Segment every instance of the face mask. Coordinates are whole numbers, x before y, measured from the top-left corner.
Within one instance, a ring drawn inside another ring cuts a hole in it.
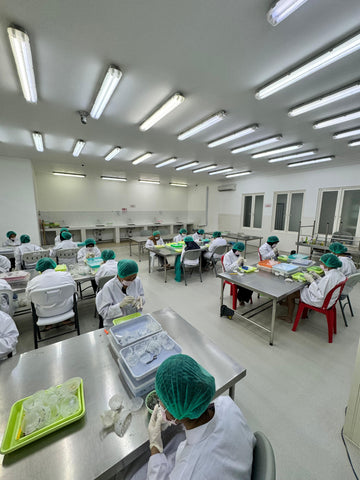
[[[166,417],[166,409],[159,404],[160,413],[161,413],[163,421],[166,423],[168,423],[170,425],[177,425],[176,421],[175,419],[169,420]]]
[[[157,236],[155,237],[154,237],[156,241],[157,241],[161,238]]]
[[[327,269],[322,263],[320,266],[320,268],[324,271],[328,271],[328,267]]]
[[[86,248],[88,252],[92,252],[93,251],[93,247],[86,247]]]
[[[273,249],[277,247],[277,243],[276,243],[275,244],[274,243],[272,247]]]
[[[129,281],[123,280],[121,282],[123,285],[128,287],[129,286],[133,283],[133,281]]]
[[[235,256],[239,257],[240,256],[240,252],[238,251],[234,252],[235,254]]]

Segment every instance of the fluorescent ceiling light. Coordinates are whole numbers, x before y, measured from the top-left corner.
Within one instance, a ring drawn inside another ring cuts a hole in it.
[[[186,139],[215,124],[219,122],[224,119],[226,115],[226,111],[220,111],[203,121],[199,123],[187,130],[178,135],[178,140],[182,140]]]
[[[271,25],[276,26],[290,15],[295,11],[301,6],[309,0],[278,0],[275,4],[269,11],[267,15],[267,20]]]
[[[360,139],[358,139],[348,142],[348,146],[351,147],[360,146]]]
[[[333,138],[336,139],[340,139],[356,135],[360,134],[360,127],[357,127],[357,128],[339,132],[333,134]]]
[[[42,134],[39,132],[32,132],[33,141],[37,151],[42,152],[44,151],[44,147]]]
[[[179,167],[175,167],[175,168],[177,171],[189,168],[193,166],[195,166],[199,164],[199,162],[197,161],[193,161],[195,162],[192,162],[178,166]]]
[[[186,98],[180,93],[176,93],[169,99],[152,114],[138,127],[142,131],[146,131],[168,114],[181,104]]]
[[[211,170],[217,167],[217,164],[212,164],[210,165],[193,170],[193,173],[198,173],[206,171]]]
[[[338,116],[333,117],[323,120],[314,123],[313,126],[314,129],[319,129],[334,125],[345,122],[360,118],[360,110],[355,111],[342,114]]]
[[[121,151],[121,147],[119,146],[117,146],[112,150],[105,156],[105,160],[108,161],[110,161],[112,159]]]
[[[13,26],[7,29],[8,34],[12,51],[14,57],[18,75],[23,94],[26,100],[31,103],[37,103],[37,94],[34,71],[29,37],[25,31],[18,27]]]
[[[241,176],[248,175],[252,173],[251,171],[243,171],[245,172],[234,173],[227,175],[226,174],[226,178],[232,178]]]
[[[360,83],[355,84],[357,85],[353,85],[321,97],[312,101],[303,104],[292,108],[289,110],[288,114],[291,118],[313,110],[332,103],[358,93],[360,92]]]
[[[259,126],[260,125],[255,124],[240,130],[236,131],[226,136],[217,139],[209,143],[207,147],[212,148],[225,143],[229,142],[246,135],[253,133]]]
[[[151,152],[148,152],[138,157],[132,161],[133,166],[134,165],[137,165],[141,163],[149,158],[153,155]]]
[[[251,143],[237,147],[231,150],[231,154],[236,154],[245,151],[255,149],[255,148],[280,141],[282,139],[282,135],[277,135],[275,136],[269,137],[265,139],[257,141],[258,142]]]
[[[227,168],[211,172],[207,173],[210,175],[214,175],[226,173],[230,172],[234,170],[234,168],[230,167],[228,168]]]
[[[120,80],[122,76],[122,72],[118,67],[111,65],[108,69],[99,91],[96,98],[92,108],[90,112],[90,116],[95,119],[99,118],[103,112],[110,99]]]
[[[273,158],[273,159],[268,160],[268,163],[274,163],[292,159],[297,158],[305,157],[306,156],[310,156],[318,152],[317,148],[312,150],[306,151],[299,153],[282,156]]]
[[[296,150],[303,147],[303,143],[297,143],[299,144],[295,144],[289,145],[275,149],[265,151],[261,152],[251,155],[252,158],[255,159],[260,158],[267,157],[271,156],[275,154]]]
[[[140,183],[155,184],[160,184],[160,181],[158,180],[150,180],[140,179],[138,180]]]
[[[80,139],[76,142],[72,155],[75,157],[78,157],[80,154],[85,145],[85,141],[84,141]]]
[[[126,182],[127,180],[127,178],[106,176],[101,176],[101,179],[106,180],[115,181]]]
[[[164,166],[168,165],[175,162],[177,159],[176,157],[172,157],[155,165],[156,168],[160,168]]]
[[[292,84],[325,67],[350,54],[356,51],[360,48],[360,33],[358,33],[338,44],[338,45],[330,47],[328,50],[297,68],[288,72],[288,73],[258,90],[255,95],[257,99],[263,99]]]
[[[172,186],[181,187],[188,187],[188,184],[184,184],[172,182],[168,183]]]
[[[326,162],[330,161],[334,159],[334,156],[330,156],[326,157],[323,157],[315,159],[298,162],[291,163],[287,165],[289,167],[306,166],[306,165],[319,163]]]
[[[84,174],[67,173],[58,172],[53,172],[53,175],[59,176],[72,177],[76,177],[83,178],[87,176]]]

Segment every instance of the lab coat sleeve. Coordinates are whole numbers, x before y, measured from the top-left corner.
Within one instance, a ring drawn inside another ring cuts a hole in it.
[[[77,258],[78,262],[83,262],[85,260],[86,254],[86,250],[83,246],[78,252],[77,254]]]
[[[122,309],[119,305],[120,301],[114,304],[112,299],[107,290],[107,289],[103,288],[96,296],[96,305],[98,313],[105,319],[113,319],[119,317],[124,316],[124,313]]]
[[[165,245],[165,243],[163,239],[161,237],[157,244],[160,245]]]
[[[314,281],[310,284],[308,288],[303,289],[301,292],[301,298],[305,303],[316,304],[323,303],[326,295],[326,289],[328,281],[326,276],[318,280]]]
[[[154,244],[152,240],[148,239],[147,240],[145,244],[145,248],[150,248],[154,246]]]
[[[145,300],[144,291],[140,278],[139,280],[139,297],[140,295],[142,299],[142,303],[143,305],[145,304]]]
[[[169,475],[171,472],[171,468],[164,453],[160,453],[151,456],[148,463],[147,480],[169,480]]]
[[[16,270],[20,270],[21,268],[21,252],[19,247],[18,246],[15,250],[14,254],[15,260],[15,268]]]
[[[232,272],[238,269],[239,265],[238,265],[237,261],[231,263],[231,260],[225,255],[224,257],[223,264],[225,272]]]
[[[0,319],[0,357],[6,355],[10,353],[15,349],[18,339],[19,333],[13,320],[10,316],[2,312]]]

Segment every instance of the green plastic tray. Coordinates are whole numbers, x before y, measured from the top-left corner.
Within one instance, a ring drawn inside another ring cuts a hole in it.
[[[137,317],[142,316],[142,314],[138,312],[122,317],[118,318],[113,320],[113,325],[117,325],[128,320],[130,320]]]
[[[315,265],[315,266],[308,267],[307,270],[308,271],[310,272],[313,271],[320,275],[324,275],[324,272],[321,267]]]
[[[252,266],[247,266],[247,269],[245,269],[241,267],[239,269],[240,272],[245,273],[251,273],[257,270],[257,268]]]
[[[83,386],[83,382],[82,379],[77,392],[80,406],[77,412],[65,418],[58,420],[52,424],[49,425],[24,437],[17,438],[19,434],[24,413],[22,403],[31,396],[24,398],[12,404],[8,421],[0,449],[1,454],[7,454],[23,447],[33,442],[82,418],[85,414],[85,406]]]
[[[293,279],[299,282],[307,282],[307,280],[305,278],[303,273],[302,272],[298,272],[290,276],[293,278]]]
[[[278,261],[283,262],[287,262],[288,260],[288,256],[282,255],[284,256],[278,256],[277,259]]]

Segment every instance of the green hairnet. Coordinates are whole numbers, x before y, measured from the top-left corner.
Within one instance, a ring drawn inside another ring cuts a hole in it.
[[[96,245],[96,241],[94,239],[90,238],[89,238],[85,240],[84,245],[87,246],[91,244]]]
[[[267,243],[275,243],[279,242],[279,238],[276,236],[269,236],[267,240]]]
[[[160,236],[160,232],[161,231],[157,230],[153,232],[153,236],[155,237],[156,236]]]
[[[16,237],[16,232],[12,231],[8,231],[6,234],[7,238],[10,238],[10,236],[15,235]]]
[[[159,398],[171,415],[176,419],[180,420],[185,418],[194,419],[198,418],[205,412],[215,393],[215,378],[208,372],[191,357],[183,354],[178,354],[170,357],[163,362],[159,367],[157,371],[155,383],[155,388]]]
[[[330,268],[338,268],[342,266],[342,263],[340,259],[335,255],[331,253],[326,253],[320,257],[320,262],[321,262]]]
[[[335,254],[339,254],[346,253],[348,249],[346,249],[348,248],[339,242],[333,242],[335,243],[331,243],[329,246],[330,251],[334,253]]]
[[[68,240],[72,238],[72,234],[71,233],[67,231],[63,231],[63,233],[62,231],[60,235],[64,240]]]
[[[120,278],[124,278],[131,275],[138,273],[138,267],[137,263],[133,260],[127,259],[123,259],[125,260],[120,260],[117,267],[118,271],[118,275]]]
[[[220,231],[214,231],[212,236],[214,237],[212,238],[217,238],[222,236],[220,235],[222,235]]]
[[[43,272],[48,269],[55,269],[57,265],[55,261],[52,259],[48,257],[44,257],[40,259],[39,259],[36,265],[36,270],[42,272]]]
[[[187,234],[187,230],[183,228],[181,229],[180,229],[179,233],[182,234]]]
[[[66,232],[70,231],[66,228],[64,227],[60,229],[60,233],[67,231]]]
[[[115,259],[116,256],[114,251],[110,249],[106,249],[101,252],[101,258],[105,261],[113,259]]]
[[[206,232],[202,229],[198,229],[197,232],[198,234],[202,235]]]
[[[245,244],[242,242],[236,242],[232,247],[233,250],[236,250],[241,252],[245,250]]]
[[[30,236],[26,234],[24,234],[20,236],[20,239],[21,243],[30,243]]]
[[[193,241],[193,237],[191,236],[186,236],[184,239],[185,244],[187,242],[191,242]]]

